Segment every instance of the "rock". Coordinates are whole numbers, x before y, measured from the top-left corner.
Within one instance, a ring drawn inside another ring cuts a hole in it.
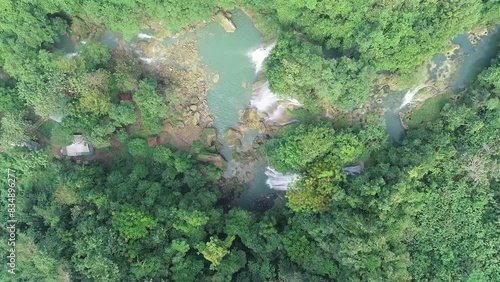
[[[193,97],[191,97],[190,100],[190,104],[198,104],[199,100],[199,98],[195,96]]]
[[[223,147],[223,144],[217,139],[215,142],[215,147],[216,151],[220,151]]]
[[[209,162],[213,164],[219,168],[225,170],[227,167],[227,162],[221,155],[217,154],[206,153],[202,153],[202,154],[197,155],[197,160],[204,162]]]
[[[220,78],[220,75],[219,74],[215,74],[212,78],[212,81],[214,84],[218,82]]]
[[[185,123],[185,124],[190,125],[197,125],[199,123],[200,117],[200,113],[198,112],[194,112],[188,117]]]
[[[250,109],[246,109],[242,117],[242,127],[245,129],[258,129],[260,126],[260,118],[259,116],[256,108],[248,108]]]
[[[243,137],[243,133],[238,130],[234,128],[231,128],[226,131],[225,136],[228,146],[233,147],[237,147],[241,146],[241,140]]]
[[[223,12],[220,12],[216,14],[216,19],[219,23],[224,29],[227,32],[231,33],[235,31],[236,30],[236,26],[234,24],[231,20],[231,19],[226,16]]]
[[[248,171],[245,173],[245,175],[249,182],[250,181],[254,179],[254,174],[252,172]]]
[[[201,140],[203,145],[206,147],[211,147],[209,146],[215,145],[216,141],[218,141],[217,137],[217,133],[215,129],[216,128],[205,128],[202,132]]]
[[[189,108],[191,111],[196,112],[198,108],[196,105],[191,105]]]
[[[204,119],[204,121],[203,119],[204,123],[208,124],[213,122],[213,120],[211,116],[207,115]]]

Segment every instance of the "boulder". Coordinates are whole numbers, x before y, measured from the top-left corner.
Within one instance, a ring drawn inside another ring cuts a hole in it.
[[[195,96],[194,96],[190,98],[190,103],[193,104],[198,104],[199,100],[199,98]]]
[[[215,142],[215,149],[216,151],[220,151],[223,147],[223,144],[217,139]]]
[[[200,118],[200,114],[199,112],[195,112],[190,114],[185,123],[187,125],[197,125],[199,122]]]
[[[214,154],[205,152],[196,156],[197,160],[198,160],[202,162],[209,162],[213,164],[219,168],[225,170],[227,167],[227,162],[222,156],[218,154]]]
[[[225,13],[221,12],[220,12],[216,14],[216,19],[219,23],[224,29],[227,32],[231,33],[235,31],[236,29],[236,27],[230,18],[225,15]]]
[[[248,181],[250,181],[254,179],[255,178],[254,174],[250,171],[247,171],[245,174],[246,177]]]
[[[199,109],[198,108],[196,105],[193,105],[189,106],[189,109],[194,112],[195,112]]]
[[[259,116],[256,108],[250,108],[245,110],[242,117],[242,127],[245,129],[259,129],[260,125],[260,118]]]
[[[202,133],[201,139],[203,146],[208,147],[209,147],[216,144],[217,138],[217,133],[215,129],[216,128],[205,128]]]
[[[218,82],[220,78],[220,75],[219,74],[215,74],[212,78],[212,81],[214,84]]]
[[[241,140],[243,137],[243,136],[242,132],[237,129],[233,128],[231,128],[226,131],[225,136],[226,141],[229,147],[237,147],[241,146]]]

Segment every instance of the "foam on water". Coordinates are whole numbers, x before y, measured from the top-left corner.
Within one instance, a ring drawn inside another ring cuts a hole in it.
[[[269,84],[267,81],[259,87],[254,94],[257,94],[252,97],[251,103],[250,101],[251,106],[255,107],[259,112],[268,112],[273,108],[275,108],[275,106],[279,100],[277,96],[271,92],[270,87],[269,89]]]
[[[267,114],[267,120],[276,122],[280,123],[283,116],[286,112],[286,106],[302,107],[301,103],[294,99],[284,99],[278,98],[275,94],[270,91],[268,80],[259,87],[255,89],[254,95],[250,103],[251,106],[256,108],[258,112]]]
[[[273,168],[268,166],[269,167],[266,167],[265,175],[269,178],[266,180],[266,184],[272,189],[284,191],[288,190],[290,184],[295,181],[299,178],[299,174],[283,174],[277,171]]]
[[[137,36],[137,38],[142,39],[149,39],[153,38],[153,36],[148,34],[143,33],[139,33]]]
[[[147,64],[151,64],[153,61],[153,59],[151,58],[143,57],[138,58],[143,62]]]
[[[399,108],[400,109],[411,103],[415,95],[422,89],[428,86],[426,85],[420,85],[415,88],[408,91],[405,95],[403,99],[403,101]]]
[[[265,60],[269,55],[271,51],[274,47],[276,45],[276,41],[266,46],[262,46],[249,52],[248,55],[251,59],[251,60],[255,67],[255,72],[258,73],[262,70],[263,64]]]

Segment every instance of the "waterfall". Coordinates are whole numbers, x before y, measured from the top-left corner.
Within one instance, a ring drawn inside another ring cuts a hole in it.
[[[362,166],[358,164],[359,165],[347,166],[342,167],[342,172],[346,173],[348,175],[355,176],[360,174],[362,169]]]
[[[269,55],[271,51],[274,47],[276,44],[276,42],[274,42],[269,45],[265,46],[262,46],[249,52],[248,55],[251,59],[251,60],[255,67],[255,72],[258,73],[262,70],[262,68],[264,61]]]
[[[266,167],[265,175],[269,178],[266,180],[266,184],[272,189],[284,191],[288,190],[288,188],[289,184],[298,179],[300,175],[296,174],[283,174],[278,172],[273,168],[268,166],[269,167]]]
[[[148,34],[143,33],[139,33],[137,36],[138,39],[149,39],[153,38],[153,36]]]
[[[267,114],[267,120],[277,122],[281,124],[287,124],[291,121],[282,121],[282,117],[286,112],[286,106],[302,107],[301,103],[294,99],[282,99],[278,98],[275,94],[271,92],[268,81],[267,81],[259,87],[254,90],[254,95],[250,103],[251,106],[256,108],[258,112]]]
[[[278,101],[278,97],[270,91],[269,84],[267,81],[259,87],[254,94],[255,94],[250,102],[252,106],[256,108],[258,112],[264,112],[268,113],[271,109],[275,108]]]
[[[254,90],[254,94],[250,104],[257,109],[258,112],[262,113],[266,113],[268,117],[267,120],[277,122],[280,124],[288,124],[290,121],[283,122],[281,119],[286,112],[286,105],[289,105],[297,107],[303,106],[300,102],[294,99],[280,99],[270,90],[268,80],[259,87]],[[249,52],[248,55],[253,63],[254,64],[256,73],[261,72],[263,64],[276,44],[276,41],[268,45],[260,47]]]
[[[151,64],[153,61],[153,59],[151,58],[143,57],[138,58],[145,63],[147,64]]]
[[[417,87],[408,91],[405,95],[403,99],[403,101],[399,108],[400,109],[401,109],[410,103],[411,103],[415,95],[422,89],[428,86],[426,85],[421,85]]]

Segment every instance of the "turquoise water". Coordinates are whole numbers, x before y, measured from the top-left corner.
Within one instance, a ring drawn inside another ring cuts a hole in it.
[[[220,75],[219,79],[213,88],[209,90],[206,98],[210,112],[214,121],[214,126],[217,130],[219,138],[223,145],[221,153],[228,162],[232,159],[231,151],[224,140],[226,130],[238,124],[242,110],[248,107],[252,96],[252,86],[256,79],[255,69],[248,55],[251,50],[261,46],[261,34],[255,27],[249,17],[239,10],[234,10],[232,14],[232,20],[236,27],[236,31],[232,33],[227,32],[216,22],[211,22],[192,33],[187,33],[178,38],[165,38],[163,44],[169,45],[181,40],[193,40],[196,44],[204,63],[210,72]],[[263,162],[255,166],[253,171],[255,178],[248,184],[249,188],[245,190],[238,203],[243,207],[250,208],[253,202],[263,196],[274,192],[265,183],[267,178],[264,172],[267,164]],[[143,40],[149,40],[136,37],[129,42],[124,42],[120,34],[109,31],[105,31],[99,41],[111,49],[116,49],[120,43],[126,43],[122,45],[140,54],[135,44]],[[259,130],[251,130],[244,133],[243,143],[247,149],[251,146],[253,139],[259,134]],[[143,34],[154,35],[154,30],[141,30]]]
[[[387,111],[384,115],[385,120],[386,124],[386,129],[392,143],[395,144],[401,143],[403,139],[405,134],[405,130],[401,122],[399,115],[390,111]]]
[[[480,40],[478,44],[474,45],[470,42],[466,34],[459,35],[453,39],[453,43],[459,44],[460,48],[457,55],[463,57],[463,59],[460,63],[460,66],[456,73],[450,88],[454,91],[460,91],[474,82],[482,70],[489,66],[492,59],[498,54],[500,39],[500,25],[499,25],[487,35]]]
[[[267,177],[265,174],[265,172],[267,165],[267,161],[262,161],[254,166],[253,173],[255,178],[248,184],[248,188],[242,193],[238,201],[238,206],[247,209],[252,209],[253,207],[252,205],[254,201],[261,199],[261,200],[266,196],[275,193],[276,191],[271,189],[266,183]]]
[[[473,83],[481,72],[490,65],[492,59],[498,54],[500,41],[500,24],[485,36],[481,38],[477,44],[472,44],[469,40],[467,34],[461,34],[455,37],[452,42],[461,46],[456,55],[459,61],[459,66],[450,84],[451,91],[459,92]],[[405,133],[404,129],[397,114],[387,111],[384,116],[386,123],[386,128],[391,141],[396,144],[403,140]],[[444,64],[446,57],[442,54],[437,54],[433,56],[433,61],[437,67],[428,70],[429,79],[437,79],[437,74],[436,69]],[[392,105],[388,108],[394,108]]]
[[[254,67],[248,56],[248,52],[252,49],[259,47],[261,42],[261,36],[258,30],[254,26],[251,20],[241,11],[232,11],[233,17],[232,19],[237,29],[234,33],[227,33],[217,22],[212,22],[207,25],[196,32],[198,38],[197,45],[204,62],[208,67],[210,71],[219,74],[219,80],[215,87],[209,91],[206,98],[210,110],[214,120],[214,125],[222,139],[226,130],[237,125],[242,110],[248,106],[252,95],[252,85],[256,78]],[[227,160],[231,160],[231,153],[228,147],[224,146],[222,153]],[[225,144],[224,140],[220,140]]]
[[[227,33],[217,22],[212,22],[196,32],[198,38],[197,45],[204,62],[210,71],[219,75],[219,80],[215,87],[208,92],[206,99],[214,121],[214,125],[224,146],[220,152],[228,161],[232,159],[231,152],[224,140],[224,134],[228,128],[236,126],[240,118],[241,111],[248,107],[252,96],[252,85],[256,79],[255,69],[248,55],[251,50],[261,46],[261,34],[255,27],[249,17],[238,10],[232,12],[232,18],[237,30],[233,33]],[[266,162],[262,161],[254,166],[253,173],[254,179],[248,183],[248,187],[242,194],[238,201],[238,205],[243,208],[251,209],[255,201],[275,192],[269,188],[265,182],[267,178],[265,172]],[[242,142],[246,148],[251,146],[253,140],[259,134],[259,130],[251,130],[244,133]]]

